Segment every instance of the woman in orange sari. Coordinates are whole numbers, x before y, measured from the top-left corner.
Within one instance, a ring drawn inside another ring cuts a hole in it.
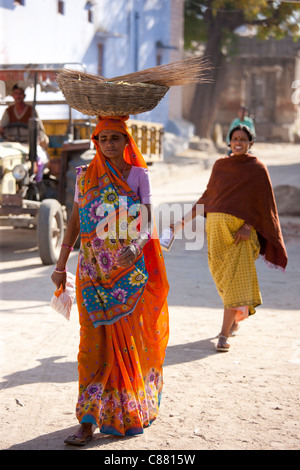
[[[152,230],[151,193],[147,166],[126,125],[126,117],[108,118],[100,118],[92,138],[96,148],[96,154],[89,166],[78,167],[75,198],[72,212],[64,238],[59,258],[52,279],[57,288],[65,287],[66,277],[66,265],[69,254],[80,232],[81,241],[76,278],[76,293],[80,324],[80,342],[78,358],[79,384],[79,394],[76,410],[76,415],[81,425],[77,433],[64,441],[69,444],[84,445],[92,438],[94,424],[103,433],[123,436],[142,433],[157,416],[162,392],[162,368],[169,335],[168,308],[167,304],[168,284],[164,262],[156,230]]]

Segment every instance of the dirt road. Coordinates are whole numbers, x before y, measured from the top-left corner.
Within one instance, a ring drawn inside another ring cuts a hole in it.
[[[206,246],[197,251],[186,250],[186,240],[176,240],[171,251],[165,257],[170,285],[169,305],[170,317],[170,338],[164,369],[164,390],[159,417],[143,435],[124,439],[100,435],[97,431],[87,450],[217,450],[226,449],[249,450],[299,449],[299,392],[300,338],[299,334],[300,292],[299,285],[300,263],[299,219],[281,218],[289,259],[286,273],[269,269],[261,260],[256,263],[264,303],[254,316],[244,322],[237,336],[231,340],[231,351],[225,354],[215,353],[215,346],[222,319],[222,306],[207,266]],[[49,301],[54,291],[49,277],[53,268],[41,265],[35,242],[35,233],[21,230],[1,229],[1,253],[0,360],[1,376],[0,380],[1,410],[0,449],[21,450],[71,450],[62,441],[78,427],[74,412],[77,393],[77,374],[78,320],[75,304],[69,322],[49,308]],[[210,172],[205,166],[210,166],[214,156],[188,154],[169,164],[151,168],[156,208],[163,203],[193,203],[204,189]],[[300,155],[299,146],[264,146],[257,144],[257,154],[269,167],[273,184],[287,182],[293,184],[299,182]],[[69,270],[75,273],[77,252],[70,256]]]

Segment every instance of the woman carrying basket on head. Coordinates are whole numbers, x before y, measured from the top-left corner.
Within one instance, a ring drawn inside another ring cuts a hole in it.
[[[98,426],[102,433],[122,436],[139,434],[157,417],[162,390],[162,369],[169,333],[167,297],[169,287],[159,241],[154,228],[152,232],[151,192],[147,167],[145,162],[126,126],[126,117],[100,118],[92,137],[97,152],[90,165],[78,168],[75,198],[72,212],[64,238],[59,258],[52,279],[57,288],[66,285],[66,265],[69,254],[80,232],[81,241],[76,278],[76,293],[80,324],[80,342],[78,358],[79,384],[79,395],[76,410],[76,415],[81,425],[77,433],[64,441],[69,444],[82,445],[92,439],[92,425]]]

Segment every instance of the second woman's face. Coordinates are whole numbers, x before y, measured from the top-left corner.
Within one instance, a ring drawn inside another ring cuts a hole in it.
[[[126,135],[114,130],[108,130],[104,130],[99,133],[98,138],[99,143],[101,151],[106,158],[113,159],[118,159],[123,158],[123,153],[128,140]]]
[[[247,134],[244,130],[237,130],[235,131],[234,131],[231,138],[230,145],[231,149],[235,156],[236,155],[242,155],[246,154],[252,145],[252,142],[249,141],[249,138]]]

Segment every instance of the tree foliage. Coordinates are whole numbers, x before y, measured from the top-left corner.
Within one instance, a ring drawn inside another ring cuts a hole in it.
[[[211,60],[213,67],[212,85],[198,85],[190,112],[191,118],[195,125],[197,134],[208,137],[211,133],[216,105],[220,89],[217,82],[221,79],[223,59],[234,53],[237,35],[236,30],[242,26],[255,28],[256,37],[263,40],[273,37],[279,39],[289,35],[297,41],[300,37],[300,2],[284,0],[273,1],[265,0],[185,0],[185,49],[193,53],[200,51]],[[199,109],[200,105],[205,117],[199,117]]]
[[[256,36],[261,39],[266,39],[272,37],[279,39],[291,34],[296,39],[300,39],[300,2],[290,1],[248,0],[185,0],[185,49],[195,49],[200,45],[209,41],[208,32],[215,25],[222,23],[222,33],[228,36],[228,30],[234,35],[234,30],[241,26],[256,26]]]

